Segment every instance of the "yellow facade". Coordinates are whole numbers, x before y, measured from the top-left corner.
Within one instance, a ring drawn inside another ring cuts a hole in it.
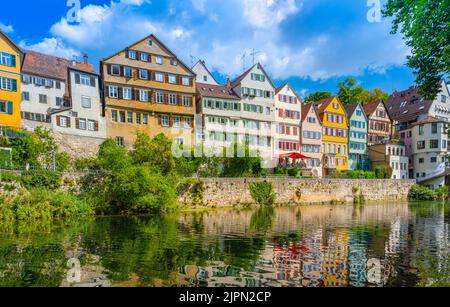
[[[19,48],[4,34],[0,30],[0,127],[5,126],[19,129],[21,126],[21,109],[20,105],[21,101],[20,87],[21,57],[21,53]]]
[[[334,169],[340,171],[348,170],[348,140],[349,136],[347,114],[345,109],[338,97],[334,97],[317,104],[323,127],[322,144],[322,149],[324,156],[324,176],[330,175]]]

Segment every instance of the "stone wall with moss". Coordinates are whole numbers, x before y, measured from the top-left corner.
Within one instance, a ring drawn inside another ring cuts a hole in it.
[[[276,202],[279,204],[288,205],[309,204],[352,203],[357,200],[357,203],[375,201],[407,201],[409,190],[416,182],[412,180],[364,180],[330,179],[302,179],[280,178],[270,178],[265,180],[272,182],[277,197]],[[248,205],[254,203],[250,194],[249,187],[251,182],[262,181],[265,179],[237,178],[212,178],[200,180],[204,183],[202,190],[202,200],[191,201],[187,195],[183,195],[180,199],[185,206],[194,207],[224,207]]]

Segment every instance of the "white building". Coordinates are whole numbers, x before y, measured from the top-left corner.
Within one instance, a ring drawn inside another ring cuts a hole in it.
[[[275,131],[275,141],[274,145],[275,155],[278,155],[295,152],[300,153],[300,127],[302,106],[301,105],[301,99],[289,84],[285,84],[276,90],[275,101],[275,116],[276,120]]]
[[[206,66],[205,62],[201,60],[202,61],[198,61],[193,67],[192,70],[196,75],[196,82],[198,83],[210,85],[214,85],[218,86],[219,84],[215,79],[211,73]]]
[[[241,99],[243,109],[241,113],[242,122],[245,133],[244,141],[249,144],[252,149],[257,150],[266,163],[274,163],[274,141],[275,119],[274,105],[275,103],[275,92],[276,88],[263,68],[261,64],[257,63],[228,85]],[[277,165],[266,165],[266,167],[273,167]]]
[[[385,167],[386,170],[390,167],[392,171],[391,179],[396,179],[405,180],[409,178],[409,159],[406,153],[406,149],[402,142],[394,142],[390,142],[385,144],[379,144],[373,145],[369,147],[369,158],[371,161],[374,168],[379,167]]]

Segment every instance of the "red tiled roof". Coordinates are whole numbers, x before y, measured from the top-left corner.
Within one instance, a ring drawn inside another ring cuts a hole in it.
[[[302,105],[301,110],[301,116],[302,116],[301,120],[304,121],[306,118],[308,114],[309,113],[312,106],[312,104],[304,104],[306,105]]]
[[[345,108],[347,112],[347,118],[350,119],[353,114],[358,106],[360,104],[354,103],[356,104],[352,104],[345,106]]]
[[[289,84],[287,83],[284,84],[276,89],[276,94],[277,94],[287,85]]]
[[[374,101],[367,104],[364,104],[363,107],[365,114],[369,117],[373,114],[378,107],[379,105],[382,101]]]
[[[312,103],[317,107],[317,111],[319,115],[321,115],[323,114],[325,110],[329,105],[336,97],[336,96],[328,98]]]
[[[428,113],[433,102],[425,99],[418,92],[418,87],[410,87],[409,89],[402,91],[398,92],[394,92],[389,98],[386,106],[390,115],[393,120],[400,122],[407,122],[416,120],[419,115]]]
[[[214,85],[199,83],[197,83],[196,86],[197,90],[202,97],[208,97],[226,99],[238,100],[240,99],[231,89],[226,86],[218,85]]]

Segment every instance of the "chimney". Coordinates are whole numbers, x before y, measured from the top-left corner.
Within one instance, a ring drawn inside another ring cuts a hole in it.
[[[86,54],[85,53],[83,57],[84,59],[84,64],[87,65],[88,63],[88,55]]]
[[[230,87],[231,85],[231,81],[228,77],[226,83],[227,87]]]

